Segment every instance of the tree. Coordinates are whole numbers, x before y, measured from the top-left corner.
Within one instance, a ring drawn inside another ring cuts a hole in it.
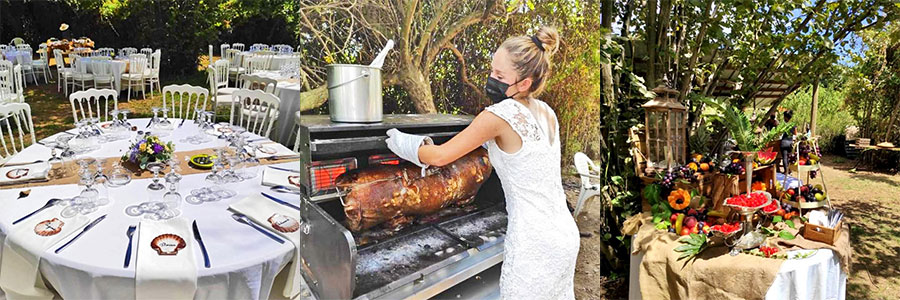
[[[378,52],[387,39],[395,39],[396,45],[386,64],[383,76],[385,86],[396,84],[403,88],[419,113],[431,113],[436,112],[430,76],[432,68],[440,53],[445,50],[461,54],[451,42],[469,26],[494,20],[506,14],[504,2],[499,0],[475,1],[448,0],[442,1],[360,0],[356,1],[317,1],[301,8],[302,27],[308,35],[307,44],[314,44],[325,53],[326,64],[339,59],[349,60],[364,64]],[[310,74],[321,73],[321,65],[311,67],[319,70],[308,70]],[[338,21],[326,25],[321,20]],[[458,59],[465,61],[465,57],[457,55]],[[322,78],[313,78],[320,83]],[[310,94],[309,97],[323,97]]]

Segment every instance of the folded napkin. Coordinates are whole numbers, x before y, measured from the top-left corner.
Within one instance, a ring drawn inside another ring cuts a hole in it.
[[[7,166],[0,168],[0,185],[6,185],[38,180],[46,180],[50,167],[49,163],[44,162],[31,163],[33,164]]]
[[[136,299],[193,299],[197,286],[197,270],[193,249],[193,237],[190,225],[185,219],[177,218],[164,221],[141,221],[138,232],[135,285]]]
[[[301,291],[301,280],[300,243],[301,228],[299,211],[277,203],[258,194],[255,194],[231,205],[229,209],[238,212],[247,216],[259,225],[285,238],[294,244],[295,250],[293,261],[293,266],[289,272],[286,285],[283,294],[285,297],[292,298],[298,295]]]
[[[262,181],[262,186],[282,186],[287,187],[293,189],[300,189],[300,176],[299,171],[293,172],[283,170],[270,167],[266,167],[263,172]]]
[[[257,148],[256,153],[256,157],[259,158],[279,157],[288,156],[294,156],[298,154],[285,146],[281,144],[269,141],[258,144],[260,148]]]
[[[67,241],[89,223],[90,219],[82,215],[78,215],[72,218],[64,218],[59,215],[64,207],[56,206],[47,209],[13,226],[3,244],[3,254],[0,258],[0,288],[5,292],[8,299],[52,299],[54,295],[44,284],[42,276],[39,271],[40,258],[44,255],[58,255],[53,253],[53,246],[63,241]],[[62,251],[60,255],[65,255]]]

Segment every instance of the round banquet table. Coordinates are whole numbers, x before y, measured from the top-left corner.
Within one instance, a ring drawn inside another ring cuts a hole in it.
[[[275,277],[292,260],[294,247],[290,242],[279,244],[248,226],[232,219],[228,206],[251,194],[266,190],[261,184],[261,174],[255,178],[227,185],[238,194],[230,199],[194,205],[182,201],[180,218],[197,221],[211,261],[211,268],[204,268],[202,255],[198,245],[194,242],[198,277],[195,299],[268,299],[270,294],[280,298],[282,290],[271,290]],[[142,221],[142,217],[130,217],[124,213],[124,207],[151,200],[147,189],[150,179],[136,179],[124,187],[108,188],[98,185],[102,195],[107,193],[111,203],[88,215],[91,220],[108,213],[108,217],[57,255],[51,249],[41,254],[39,269],[46,281],[65,299],[133,299],[135,295],[135,269],[137,257],[133,257],[129,268],[122,268],[128,243],[127,228]],[[50,197],[73,197],[81,191],[81,186],[69,184],[32,187],[31,193],[27,198],[17,199],[20,188],[0,189],[0,244],[5,239],[13,221],[42,206]],[[176,152],[226,146],[226,141],[217,139],[204,144],[195,145],[178,141],[199,131],[189,119],[181,128],[176,128],[161,140],[175,143]],[[81,155],[98,158],[119,157],[130,144],[131,138],[102,144],[101,149]],[[29,162],[50,158],[50,149],[40,144],[33,144],[12,158],[9,163]],[[204,180],[206,173],[184,175],[178,190],[184,197],[191,189],[212,185]],[[281,199],[299,205],[299,195],[276,193]],[[131,119],[131,124],[143,129],[149,119]],[[296,169],[297,162],[272,165]],[[260,173],[265,166],[258,166],[256,171]],[[177,125],[180,119],[171,119]],[[0,299],[4,298],[0,291]]]
[[[275,91],[275,95],[279,97],[280,101],[279,106],[279,112],[272,136],[274,140],[285,145],[290,145],[295,141],[290,138],[294,130],[295,123],[294,118],[295,112],[300,111],[301,101],[300,97],[301,87],[299,80],[291,80],[280,75],[278,71],[261,71],[253,74],[273,79],[278,81]]]

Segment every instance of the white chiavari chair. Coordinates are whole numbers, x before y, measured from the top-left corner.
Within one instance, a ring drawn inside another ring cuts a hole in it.
[[[168,85],[162,89],[163,99],[163,107],[169,108],[171,117],[185,119],[196,119],[196,109],[207,110],[207,103],[209,99],[209,90],[202,87],[183,84],[185,85]]]
[[[118,92],[112,89],[93,89],[75,92],[70,95],[69,99],[72,109],[73,118],[75,123],[82,119],[89,118],[98,118],[102,123],[109,119],[109,111],[117,109],[117,102]]]

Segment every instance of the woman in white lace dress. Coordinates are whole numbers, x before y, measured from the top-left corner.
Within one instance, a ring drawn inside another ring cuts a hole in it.
[[[574,299],[574,272],[580,244],[578,229],[567,207],[561,180],[558,122],[554,112],[547,104],[535,98],[543,89],[549,76],[551,67],[550,59],[559,46],[559,36],[555,29],[543,27],[533,36],[520,36],[507,39],[494,54],[491,74],[484,90],[494,103],[477,116],[469,126],[443,145],[434,145],[429,138],[400,132],[395,129],[388,131],[388,146],[397,155],[422,167],[447,165],[479,146],[486,146],[492,164],[502,183],[509,217],[500,285],[502,299]]]

